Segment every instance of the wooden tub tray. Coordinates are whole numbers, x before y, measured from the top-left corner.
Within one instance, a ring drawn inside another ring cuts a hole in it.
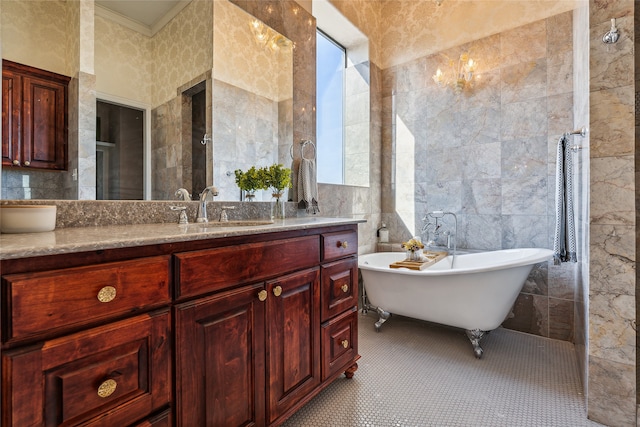
[[[413,270],[422,270],[428,267],[445,258],[449,254],[444,251],[425,251],[422,255],[422,261],[417,261],[403,260],[395,262],[389,265],[390,268],[405,268]]]

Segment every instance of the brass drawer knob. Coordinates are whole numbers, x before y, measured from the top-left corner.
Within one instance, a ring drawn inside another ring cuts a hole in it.
[[[21,163],[17,160],[13,160],[12,163],[12,164],[17,166],[18,165]]]
[[[100,385],[97,392],[100,397],[104,398],[108,397],[114,393],[117,387],[117,384],[115,380],[111,379],[107,379],[101,384]]]
[[[347,293],[349,288],[348,285],[345,284],[341,286],[341,290],[345,293]]]
[[[348,340],[344,340],[340,342],[342,343],[341,344],[345,349],[348,348],[349,344]]]
[[[25,161],[24,164],[26,166],[30,166],[30,161]]]
[[[100,302],[106,303],[111,301],[115,299],[117,293],[116,288],[115,288],[111,286],[106,286],[102,288],[99,290],[97,297]]]
[[[260,301],[264,301],[266,300],[268,295],[266,290],[261,290],[258,294],[258,298]]]
[[[340,243],[339,241],[338,246],[344,248],[345,250],[348,246],[348,242],[347,241],[344,241]]]
[[[282,291],[282,290],[281,286],[277,285],[273,290],[273,294],[277,297],[281,295]]]

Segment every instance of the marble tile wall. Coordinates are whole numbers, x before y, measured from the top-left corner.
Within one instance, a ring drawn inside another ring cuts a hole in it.
[[[58,171],[44,172],[39,171],[33,172],[28,170],[3,168],[2,173],[2,186],[1,190],[3,199],[64,199],[64,194],[62,180],[62,176]]]
[[[581,138],[575,137],[575,143],[582,146],[582,150],[573,157],[577,161],[576,174],[576,188],[581,189],[576,193],[577,237],[578,252],[582,255],[576,268],[574,307],[574,343],[584,391],[585,401],[588,391],[587,347],[588,341],[588,326],[589,263],[590,259],[589,242],[589,144],[590,135],[588,131],[585,136]],[[588,127],[589,119],[589,13],[588,4],[585,3],[574,11],[574,23],[573,27],[574,39],[574,129]]]
[[[181,97],[177,97],[151,110],[151,130],[153,143],[151,148],[152,200],[170,200],[175,199],[174,192],[185,184],[182,175],[183,145],[182,134],[181,130],[183,122],[182,114],[183,108]]]
[[[345,85],[345,139],[344,143],[345,149],[345,172],[344,181],[350,185],[369,186],[369,180],[369,129],[370,98],[369,91],[369,64],[368,62],[361,64],[352,64],[346,68]]]
[[[487,250],[520,247],[551,247],[554,223],[555,153],[558,137],[573,128],[573,75],[572,12],[566,12],[558,15],[383,70],[383,87],[382,218],[391,231],[392,241],[401,241],[421,232],[422,220],[427,211],[442,209],[458,214],[458,247]],[[511,318],[504,323],[506,327],[543,336],[571,341],[573,337],[574,295],[574,265],[555,267],[542,264],[535,267],[516,303]],[[440,88],[433,83],[431,76],[449,58],[456,58],[467,50],[479,63],[477,73],[481,75],[472,89],[456,95],[453,90]]]
[[[606,1],[590,0],[589,5],[590,53],[590,190],[590,258],[589,277],[588,396],[587,403],[589,418],[608,425],[623,426],[636,426],[637,378],[637,341],[636,330],[637,304],[636,249],[638,242],[636,223],[637,171],[635,132],[635,92],[634,57],[635,35],[634,10],[636,3],[630,0]],[[603,44],[602,37],[610,28],[610,18],[616,18],[616,24],[620,31],[620,40],[615,44]]]
[[[246,171],[253,166],[260,167],[269,166],[278,162],[278,147],[276,139],[278,135],[279,103],[264,97],[218,80],[214,80],[213,134],[214,154],[215,165],[214,170],[214,182],[219,191],[220,200],[240,200],[240,192],[235,180],[234,169],[240,169]],[[267,190],[256,195],[257,200],[270,200],[271,194]]]

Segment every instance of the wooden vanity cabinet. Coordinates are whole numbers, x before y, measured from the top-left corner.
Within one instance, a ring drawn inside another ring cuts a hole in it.
[[[262,282],[185,303],[176,306],[176,399],[175,403],[177,426],[264,426],[265,408],[265,372],[264,329],[266,304],[257,297],[265,289]]]
[[[320,348],[319,237],[314,235],[176,254],[177,289],[180,295],[193,295],[193,290],[219,292],[176,306],[176,417],[178,426],[269,426],[317,388],[321,380]]]
[[[2,110],[2,165],[5,166],[55,170],[67,170],[67,140],[68,128],[67,124],[68,108],[67,93],[70,77],[9,61],[3,59]]]
[[[267,322],[265,322],[267,331],[267,359],[268,373],[267,402],[268,422],[272,423],[292,409],[321,384],[320,311],[319,275],[318,267],[314,268],[298,272],[267,282]]]
[[[322,245],[323,263],[321,267],[322,293],[321,319],[322,359],[322,380],[324,381],[337,375],[344,371],[346,376],[351,379],[358,365],[354,364],[345,371],[344,366],[358,359],[358,295],[357,235],[355,230],[322,234]]]
[[[1,262],[2,275],[2,426],[114,426],[191,427],[278,426],[344,372],[349,379],[357,368],[357,225],[351,224],[273,233],[173,243],[165,245],[128,248]]]
[[[83,254],[71,254],[51,262],[45,258],[24,262],[3,261],[2,268],[9,273],[2,276],[2,405],[1,425],[6,426],[128,426],[170,406],[172,389],[172,343],[170,277],[170,255],[82,265]],[[72,268],[50,269],[52,265],[77,264]]]
[[[280,424],[342,373],[351,377],[357,368],[357,264],[355,256],[357,249],[357,232],[355,225],[337,233],[315,234],[175,254],[176,289],[177,299],[190,299],[176,306],[176,411],[177,427],[199,426],[275,426]]]
[[[62,425],[123,426],[170,403],[170,318],[168,308],[161,311],[139,316],[45,342],[33,346],[6,351],[2,354],[3,373],[10,382],[3,387],[3,426],[57,426]]]

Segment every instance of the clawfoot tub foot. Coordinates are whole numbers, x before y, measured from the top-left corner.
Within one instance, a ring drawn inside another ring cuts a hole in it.
[[[480,345],[481,340],[487,332],[477,329],[472,330],[465,330],[466,334],[472,344],[475,357],[479,359],[483,356],[483,350]]]
[[[382,325],[387,320],[388,320],[391,315],[391,313],[387,312],[381,308],[380,307],[376,307],[376,311],[379,316],[380,316],[378,321],[376,322],[374,326],[375,326],[376,332],[379,332]]]

